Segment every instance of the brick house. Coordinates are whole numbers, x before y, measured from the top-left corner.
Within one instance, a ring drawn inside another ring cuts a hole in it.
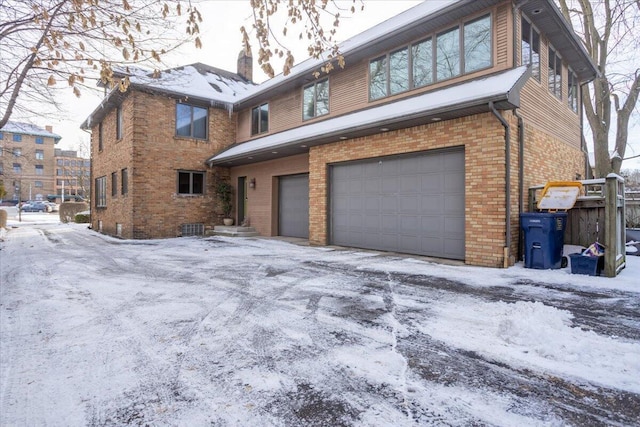
[[[207,228],[219,223],[220,217],[213,190],[216,178],[228,178],[235,188],[234,218],[238,224],[246,219],[263,236],[307,237],[312,245],[330,244],[393,251],[462,260],[471,265],[508,266],[518,257],[519,213],[526,210],[526,187],[550,180],[572,180],[585,175],[586,156],[581,128],[581,86],[598,74],[580,42],[551,0],[460,0],[447,3],[427,1],[346,41],[341,47],[347,66],[315,78],[322,61],[310,59],[297,65],[288,76],[280,75],[257,86],[249,85],[251,64],[241,55],[237,75],[209,68],[219,82],[202,85],[196,81],[207,69],[199,63],[180,71],[187,81],[179,84],[168,79],[132,78],[132,86],[125,94],[114,90],[82,126],[91,128],[94,193],[93,226],[105,232],[136,238],[177,236],[196,226]],[[119,193],[117,181],[120,171],[128,170],[128,198]],[[185,134],[180,124],[183,115],[192,133],[199,125],[205,132]],[[199,188],[194,194],[184,192],[197,180]],[[203,125],[193,118],[204,113]],[[120,127],[121,138],[114,138]]]
[[[54,157],[55,145],[61,140],[61,136],[54,133],[51,126],[42,127],[26,123],[9,121],[0,131],[0,178],[3,182],[6,193],[5,199],[13,201],[24,200],[46,200],[48,195],[54,193]]]

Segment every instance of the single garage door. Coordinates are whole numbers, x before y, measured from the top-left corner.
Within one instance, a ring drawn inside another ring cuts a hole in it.
[[[409,156],[386,157],[332,165],[330,171],[330,243],[338,245],[415,254],[454,259],[464,259],[465,242],[464,237],[465,216],[464,153],[463,149],[414,153]]]
[[[279,235],[284,236],[305,238],[309,238],[309,179],[308,174],[301,174],[299,175],[283,176],[279,177]]]

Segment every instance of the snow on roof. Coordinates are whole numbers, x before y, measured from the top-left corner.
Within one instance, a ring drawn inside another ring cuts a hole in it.
[[[527,71],[527,66],[522,66],[495,75],[427,93],[413,97],[314,123],[260,138],[236,145],[208,159],[207,163],[230,159],[238,156],[271,149],[313,138],[329,133],[341,132],[398,118],[445,108],[467,104],[471,102],[482,102],[493,97],[508,95],[511,90]]]
[[[430,1],[425,1],[377,25],[354,36],[339,44],[340,51],[343,55],[347,55],[352,51],[369,44],[393,32],[401,29],[420,18],[428,16],[463,0],[432,0]],[[321,58],[310,58],[294,66],[287,76],[280,74],[256,87],[245,95],[245,99],[249,97],[278,85],[298,75],[311,72],[317,69],[324,64],[325,59]]]
[[[151,75],[135,75],[129,78],[133,85],[142,86],[158,90],[213,101],[217,101],[232,106],[253,84],[242,80],[237,76],[231,73],[201,64],[194,64],[162,71],[158,78]]]
[[[58,140],[62,138],[60,135],[50,132],[36,125],[21,122],[17,122],[9,121],[0,131],[5,132],[17,134],[32,135],[37,136],[50,137]]]

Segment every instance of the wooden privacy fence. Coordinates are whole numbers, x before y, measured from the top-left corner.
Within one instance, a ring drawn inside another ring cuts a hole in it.
[[[625,245],[625,213],[624,178],[611,173],[607,178],[578,181],[583,184],[583,194],[579,196],[573,208],[568,211],[567,222],[564,237],[564,244],[578,245],[586,247],[597,241],[605,247],[603,275],[607,277],[614,277],[626,266]],[[542,190],[544,186],[529,187],[529,212],[535,212]]]

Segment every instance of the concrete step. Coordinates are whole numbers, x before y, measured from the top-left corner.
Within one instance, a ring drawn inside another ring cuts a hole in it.
[[[254,227],[230,226],[215,226],[213,232],[210,234],[215,235],[234,237],[248,237],[259,236],[260,234],[256,231]]]

